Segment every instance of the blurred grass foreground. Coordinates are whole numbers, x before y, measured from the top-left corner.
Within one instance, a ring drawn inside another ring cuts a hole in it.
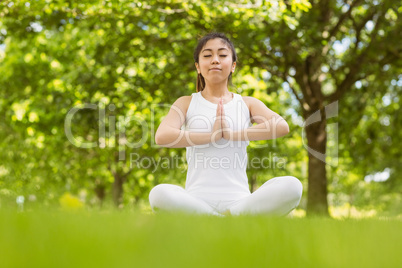
[[[174,214],[148,214],[132,211],[89,211],[35,210],[18,212],[2,209],[0,213],[0,237],[1,267],[367,267],[401,267],[400,246],[402,239],[402,222],[396,219],[388,220],[372,219],[348,220],[338,220],[327,218],[278,218],[242,216],[238,217],[220,217]]]

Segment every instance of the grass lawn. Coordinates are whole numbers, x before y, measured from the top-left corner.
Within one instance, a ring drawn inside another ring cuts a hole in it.
[[[402,267],[402,220],[339,220],[320,218],[277,218],[244,216],[223,218],[207,216],[158,214],[150,215],[138,212],[118,211],[109,211],[105,212],[93,211],[66,212],[54,210],[46,211],[33,211],[19,213],[0,209],[0,267],[164,267],[336,267]]]

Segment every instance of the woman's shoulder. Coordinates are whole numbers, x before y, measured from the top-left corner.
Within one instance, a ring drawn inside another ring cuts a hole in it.
[[[181,110],[186,112],[187,111],[191,101],[192,97],[192,95],[188,96],[182,96],[177,99],[174,103],[173,105],[181,109]]]
[[[250,96],[240,96],[243,98],[244,102],[253,102],[258,101],[258,99]]]
[[[245,100],[246,103],[251,102],[256,99],[256,98],[249,96],[241,96],[244,102]]]
[[[245,102],[249,109],[251,109],[249,108],[257,102],[259,102],[259,100],[254,97],[248,96],[241,96],[244,102]]]
[[[190,103],[192,98],[192,95],[188,96],[182,96],[177,99],[174,103],[176,105],[186,105],[187,103],[187,107]]]

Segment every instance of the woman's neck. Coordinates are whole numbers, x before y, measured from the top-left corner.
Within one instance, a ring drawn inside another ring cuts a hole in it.
[[[230,101],[233,97],[233,94],[228,90],[227,85],[228,84],[220,85],[214,85],[212,86],[207,84],[201,94],[202,94],[204,98],[214,103],[218,103],[221,98],[223,98],[223,102],[226,103]]]
[[[206,81],[206,84],[204,89],[203,92],[206,95],[213,97],[220,98],[227,96],[231,96],[231,94],[228,89],[227,85],[227,81],[225,81],[221,83],[217,83],[211,84]]]

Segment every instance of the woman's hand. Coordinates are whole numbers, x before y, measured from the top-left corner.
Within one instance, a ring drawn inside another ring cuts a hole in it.
[[[223,104],[223,99],[221,99],[221,119],[222,135],[224,139],[229,140],[232,138],[233,133],[229,126],[228,122],[225,115]]]
[[[221,99],[218,104],[217,106],[215,123],[214,123],[212,132],[211,141],[214,142],[215,142],[223,138],[223,132],[222,123],[223,119],[222,114],[223,108],[222,99]]]
[[[231,135],[232,134],[227,121],[225,115],[223,104],[223,99],[220,99],[220,100],[217,106],[216,115],[216,119],[213,128],[212,136],[211,138],[212,142],[215,142],[223,138],[229,140],[229,139]]]

